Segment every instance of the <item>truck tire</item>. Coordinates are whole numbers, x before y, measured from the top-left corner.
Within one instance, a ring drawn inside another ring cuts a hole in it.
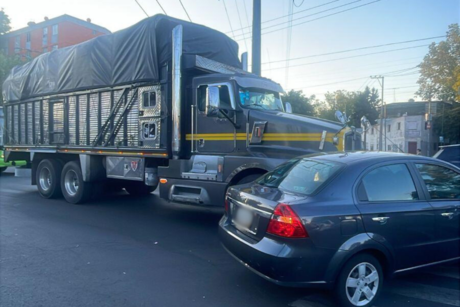
[[[146,196],[153,192],[155,189],[155,187],[145,185],[144,182],[131,182],[125,185],[125,189],[130,195],[135,196]]]
[[[36,181],[38,190],[41,196],[48,199],[53,198],[57,198],[62,196],[61,188],[60,184],[62,167],[61,163],[53,159],[43,159],[39,164],[37,168],[36,175]]]
[[[0,167],[0,174],[4,172],[7,168],[8,167]]]
[[[83,177],[81,169],[79,163],[75,161],[72,161],[65,164],[64,168],[62,169],[61,182],[61,189],[64,196],[67,202],[74,204],[80,204],[90,199],[92,192],[92,183],[83,181]]]
[[[254,181],[263,175],[262,173],[257,173],[255,174],[251,174],[245,177],[244,177],[237,182],[236,185],[244,184],[249,183]]]

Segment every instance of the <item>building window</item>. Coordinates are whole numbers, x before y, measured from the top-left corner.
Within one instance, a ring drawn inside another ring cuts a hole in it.
[[[387,145],[387,151],[392,151],[392,145]]]
[[[58,45],[53,45],[52,48],[52,50],[57,50],[58,49]]]
[[[401,124],[399,121],[397,124],[397,130],[401,130]]]
[[[388,125],[387,128],[387,132],[390,132],[391,130],[391,125]]]
[[[15,53],[19,53],[20,49],[20,36],[16,36],[15,39]]]
[[[54,44],[58,42],[58,25],[56,24],[52,26],[52,34],[51,43]]]
[[[26,49],[29,50],[31,49],[31,32],[27,32],[26,35]]]
[[[42,42],[42,46],[47,46],[48,44],[48,28],[43,28],[43,35]]]
[[[371,135],[375,134],[374,133],[374,128],[372,128],[371,131]]]
[[[370,150],[373,151],[374,151],[374,146],[372,143],[370,146]]]

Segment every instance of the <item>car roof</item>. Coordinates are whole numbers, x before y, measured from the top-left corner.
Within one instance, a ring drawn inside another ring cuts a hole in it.
[[[354,152],[341,152],[331,153],[315,154],[303,156],[305,158],[312,158],[316,160],[324,160],[337,162],[349,165],[354,164],[369,164],[388,161],[401,160],[407,160],[434,161],[440,162],[440,160],[431,158],[424,156],[402,153],[389,152],[367,151],[358,151]]]

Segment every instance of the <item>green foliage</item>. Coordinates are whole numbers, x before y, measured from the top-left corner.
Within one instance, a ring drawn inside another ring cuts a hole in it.
[[[3,7],[0,11],[0,36],[5,34],[6,33],[11,30],[10,24],[10,20],[8,15],[4,12]]]
[[[16,56],[7,56],[2,52],[0,50],[0,105],[4,104],[3,103],[3,99],[1,87],[2,87],[3,83],[8,75],[10,71],[14,66],[18,65],[23,64],[23,61],[21,61],[20,57]]]
[[[460,28],[458,24],[453,24],[449,26],[446,40],[437,44],[433,43],[430,45],[428,54],[424,58],[422,62],[419,66],[421,76],[417,82],[420,86],[416,94],[425,100],[430,100],[437,99],[451,102],[456,100],[460,100],[460,95],[459,91],[460,85]]]
[[[433,127],[435,135],[443,136],[445,140],[449,140],[449,144],[456,144],[460,143],[460,103],[453,102],[452,109],[444,113],[440,110],[439,116],[433,117]]]
[[[333,92],[329,92],[325,94],[326,100],[325,102],[315,104],[316,115],[321,118],[336,121],[335,115],[335,111],[339,110],[346,113],[350,120],[349,124],[356,127],[361,127],[361,117],[364,116],[373,124],[378,117],[377,107],[379,102],[379,95],[377,89],[366,87],[364,91],[350,92],[344,90],[340,90]]]
[[[293,113],[311,116],[315,116],[315,111],[312,103],[315,99],[315,96],[306,97],[301,90],[297,91],[291,89],[287,94],[282,97],[282,101],[291,103]]]

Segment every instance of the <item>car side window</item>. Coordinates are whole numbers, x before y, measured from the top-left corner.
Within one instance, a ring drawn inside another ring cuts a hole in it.
[[[362,178],[362,187],[359,188],[365,190],[360,192],[360,200],[372,202],[381,201],[404,201],[417,200],[419,199],[415,185],[411,175],[406,165],[404,164],[395,164],[391,165],[387,165],[379,167],[371,171]],[[362,199],[363,195],[368,199]]]
[[[421,175],[424,181],[428,191],[431,199],[460,199],[460,173],[454,171],[448,168],[442,166],[431,164],[416,164],[416,167]]]

